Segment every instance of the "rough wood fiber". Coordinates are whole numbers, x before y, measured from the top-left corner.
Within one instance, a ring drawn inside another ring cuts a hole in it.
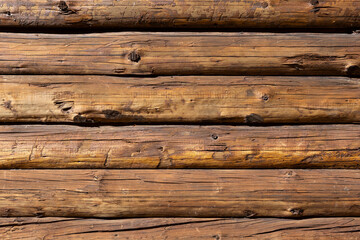
[[[112,123],[220,123],[253,124],[304,123],[351,123],[360,122],[360,80],[355,78],[325,77],[196,77],[123,78],[104,76],[57,76],[29,75],[25,76],[15,75],[1,75],[0,80],[0,122],[29,122]]]
[[[83,240],[124,239],[205,239],[213,240],[236,239],[271,239],[280,240],[306,239],[333,240],[337,239],[356,240],[360,239],[360,218],[317,218],[298,220],[269,218],[249,219],[193,218],[153,218],[119,219],[110,220],[100,219],[58,218],[48,217],[50,218],[0,218],[0,237],[7,240],[24,239],[30,240],[69,239]]]
[[[360,76],[360,34],[337,34],[291,33],[282,34],[268,33],[217,33],[123,32],[117,33],[83,34],[75,35],[0,33],[0,74],[80,74],[145,75],[328,75],[337,75]]]
[[[214,28],[218,27],[233,28],[299,28],[339,28],[360,27],[360,2],[356,0],[345,1],[341,0],[330,0],[326,1],[308,0],[272,1],[266,0],[254,1],[224,0],[220,1],[192,0],[124,0],[120,1],[106,0],[93,1],[87,0],[54,1],[44,0],[7,0],[0,3],[0,26],[15,27],[13,26],[30,27],[113,27],[120,29],[129,28],[159,28],[163,27],[188,28]]]
[[[55,126],[34,125],[24,126],[14,125],[10,126],[0,126],[0,168],[7,168],[359,168],[360,152],[360,125],[335,125],[266,127],[204,126],[134,126],[89,128],[70,126]]]
[[[360,170],[183,170],[130,170],[0,170],[0,217],[32,216],[61,217],[209,217],[248,217],[252,216],[263,217],[360,216],[360,187],[359,182]]]

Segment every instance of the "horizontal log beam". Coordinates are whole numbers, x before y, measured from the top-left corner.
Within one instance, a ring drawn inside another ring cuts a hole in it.
[[[272,127],[219,126],[135,126],[113,127],[87,128],[71,126],[53,125],[48,126],[40,125],[2,125],[0,129],[0,168],[148,168],[359,168],[360,148],[360,125],[316,125]]]
[[[124,78],[105,76],[83,76],[3,75],[0,78],[0,122],[18,122],[93,123],[97,124],[106,123],[224,123],[247,124],[312,123],[353,123],[360,122],[360,79],[336,77],[235,77],[231,76],[213,77],[168,77],[146,78]]]
[[[235,219],[209,218],[146,218],[124,219],[91,219],[69,218],[0,218],[0,235],[1,239],[66,239],[72,240],[113,239],[226,239],[237,239],[241,238],[252,239],[280,239],[284,240],[301,239],[317,239],[321,240],[342,239],[360,239],[360,218],[316,218],[299,220],[270,218],[250,219],[239,218]]]
[[[360,76],[360,34],[337,34],[291,33],[282,34],[270,33],[218,33],[123,32],[117,33],[82,34],[76,35],[0,33],[0,74],[86,74],[129,75],[241,75],[334,75]]]
[[[25,27],[108,27],[120,29],[129,28],[218,28],[285,28],[343,28],[360,27],[359,19],[360,2],[356,0],[345,1],[341,0],[317,1],[301,0],[279,1],[257,1],[253,0],[247,1],[234,1],[230,0],[216,1],[174,0],[170,1],[149,0],[125,0],[119,1],[105,0],[97,1],[83,0],[59,1],[37,0],[5,0],[0,5],[0,26],[12,27],[16,26]]]
[[[360,187],[359,182],[360,170],[290,170],[285,170],[0,170],[0,217],[31,217],[29,216],[62,217],[164,217],[285,217],[360,216]]]

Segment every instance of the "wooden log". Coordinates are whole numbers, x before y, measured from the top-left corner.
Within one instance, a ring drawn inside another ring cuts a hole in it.
[[[261,127],[229,126],[137,126],[86,128],[72,126],[42,125],[31,125],[25,126],[11,125],[9,126],[0,126],[0,168],[148,168],[359,168],[360,152],[360,125],[320,125]]]
[[[105,76],[86,76],[2,75],[0,79],[0,122],[16,122],[93,123],[97,124],[106,123],[222,123],[249,124],[310,123],[353,123],[360,122],[360,79],[336,77],[223,77],[168,77],[146,78],[124,78]]]
[[[140,28],[237,28],[345,28],[360,27],[359,20],[360,2],[356,0],[347,1],[341,0],[318,1],[312,0],[271,1],[267,0],[257,1],[234,1],[230,0],[216,1],[172,0],[124,0],[120,1],[104,0],[97,1],[83,0],[56,1],[40,0],[5,0],[0,5],[0,26],[12,27],[16,26],[27,27],[99,27],[108,27],[120,29]]]
[[[133,32],[122,32],[120,33],[75,34],[66,35],[44,34],[0,33],[0,74],[75,74],[142,75],[328,75],[360,76],[360,34],[327,34],[305,33],[217,33]]]
[[[360,218],[315,218],[298,220],[290,219],[266,218],[254,219],[234,218],[230,219],[212,218],[146,218],[124,219],[92,219],[70,218],[58,218],[50,217],[48,218],[0,218],[0,237],[5,240],[22,239],[34,240],[43,239],[74,239],[78,240],[107,239],[218,239],[280,239],[284,240],[301,239],[308,239],[331,240],[339,239],[356,240],[360,238]]]
[[[360,187],[359,182],[360,170],[203,170],[183,170],[0,170],[0,217],[28,217],[33,216],[56,217],[102,217],[106,218],[155,217],[284,217],[360,216]]]

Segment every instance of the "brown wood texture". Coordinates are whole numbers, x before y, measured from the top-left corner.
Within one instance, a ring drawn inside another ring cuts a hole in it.
[[[356,0],[331,0],[327,1],[307,0],[272,1],[268,0],[254,1],[225,0],[221,1],[179,0],[125,0],[121,1],[105,0],[92,1],[88,0],[67,0],[63,1],[35,0],[7,0],[0,3],[0,26],[16,27],[14,26],[29,27],[111,27],[119,29],[130,28],[172,28],[215,28],[219,27],[232,28],[309,28],[339,28],[360,27],[360,2]]]
[[[0,170],[0,217],[34,216],[55,217],[117,217],[122,218],[139,217],[265,217],[360,216],[360,187],[359,182],[360,170],[217,170],[93,170],[89,170]]]
[[[71,126],[55,125],[46,126],[42,125],[12,125],[8,126],[0,126],[0,168],[13,168],[359,168],[360,152],[360,125],[317,125],[262,127],[228,126],[134,126],[88,128]]]
[[[0,122],[18,122],[93,123],[97,124],[106,123],[225,123],[248,124],[311,123],[353,123],[360,122],[360,80],[355,78],[333,77],[247,77],[219,76],[198,77],[194,76],[145,78],[125,78],[106,76],[79,76],[10,75],[1,75],[0,80]]]
[[[64,35],[48,34],[0,33],[0,74],[76,74],[147,75],[328,75],[360,76],[360,34],[330,34],[308,33],[214,33],[136,32],[122,32],[120,33],[73,34]]]
[[[360,218],[316,218],[299,220],[270,218],[250,219],[192,218],[148,218],[126,219],[90,219],[68,218],[58,218],[50,217],[48,218],[0,218],[0,235],[1,239],[9,240],[20,239],[34,240],[65,239],[87,240],[118,239],[207,239],[211,240],[238,239],[271,239],[280,240],[306,239],[335,240],[335,239],[358,240],[360,237]]]

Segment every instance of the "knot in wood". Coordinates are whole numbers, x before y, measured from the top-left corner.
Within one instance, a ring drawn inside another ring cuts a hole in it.
[[[138,54],[134,51],[130,53],[128,57],[129,60],[133,62],[139,62],[141,59],[140,55]]]
[[[68,6],[66,2],[64,1],[60,1],[58,6],[60,10],[66,12],[68,10]]]
[[[212,237],[216,240],[220,240],[221,239],[219,235],[213,235]]]
[[[289,210],[294,216],[299,216],[303,215],[304,210],[300,208],[293,208]]]
[[[262,96],[262,100],[264,101],[268,101],[269,100],[269,96],[265,94]]]

